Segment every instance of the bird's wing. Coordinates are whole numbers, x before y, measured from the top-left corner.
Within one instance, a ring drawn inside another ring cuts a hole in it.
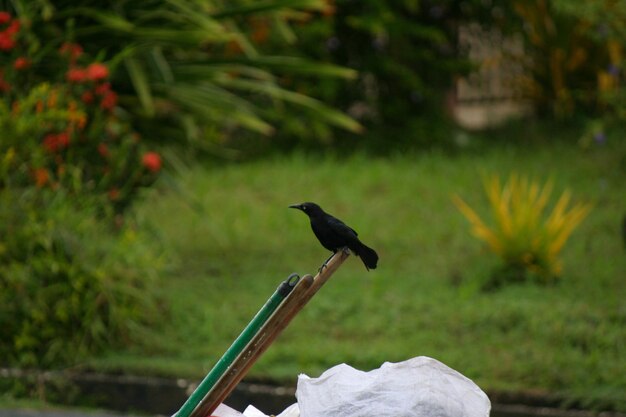
[[[328,223],[333,230],[338,234],[347,236],[352,235],[357,238],[358,233],[353,229],[348,226],[340,220],[332,216],[328,215]]]

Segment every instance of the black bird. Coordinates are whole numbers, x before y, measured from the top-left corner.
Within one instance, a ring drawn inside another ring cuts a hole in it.
[[[378,256],[376,252],[362,243],[358,238],[357,232],[335,217],[327,213],[320,207],[316,204],[311,202],[306,202],[289,206],[291,208],[299,209],[309,216],[312,230],[322,245],[324,247],[334,253],[346,247],[350,249],[353,253],[361,258],[367,270],[377,268]],[[325,263],[322,268],[327,264]]]

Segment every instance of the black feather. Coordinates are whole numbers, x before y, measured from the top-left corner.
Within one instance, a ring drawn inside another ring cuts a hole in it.
[[[290,206],[289,207],[299,209],[309,216],[312,230],[322,245],[333,253],[347,246],[353,253],[361,258],[367,270],[377,268],[378,256],[376,251],[362,243],[359,239],[356,231],[337,218],[327,213],[316,204],[309,202]]]

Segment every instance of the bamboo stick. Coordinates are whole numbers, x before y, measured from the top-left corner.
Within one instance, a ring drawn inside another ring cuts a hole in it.
[[[288,280],[282,283],[248,324],[193,392],[175,415],[175,417],[189,417],[193,411],[197,406],[208,394],[246,348],[254,337],[289,294],[293,287]]]
[[[349,255],[349,251],[339,251],[332,257],[313,279],[310,274],[304,276],[285,300],[274,312],[250,342],[248,346],[235,360],[231,367],[215,385],[190,415],[190,417],[207,417],[225,400],[247,373],[256,361],[268,348],[298,313],[327,281]]]
[[[199,404],[190,417],[200,417],[209,416],[228,396],[260,356],[269,346],[278,334],[276,331],[282,320],[285,313],[293,310],[293,305],[300,302],[307,294],[314,279],[309,275],[305,275],[300,281],[293,290],[289,297],[285,301],[275,312],[252,340],[249,345],[233,363],[231,368]]]

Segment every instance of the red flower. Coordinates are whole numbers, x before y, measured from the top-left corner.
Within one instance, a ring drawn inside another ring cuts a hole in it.
[[[8,23],[11,19],[11,15],[8,12],[4,11],[0,11],[0,24],[4,24]]]
[[[59,147],[56,134],[49,134],[44,137],[42,145],[48,152],[52,153],[56,152],[59,148]]]
[[[30,59],[25,57],[19,57],[15,60],[14,64],[14,68],[17,70],[21,70],[26,69],[30,67],[31,63]]]
[[[6,32],[0,32],[0,50],[7,51],[13,49],[15,46],[15,42],[12,36],[5,31]]]
[[[66,72],[66,77],[69,82],[80,83],[84,82],[87,78],[87,74],[85,70],[81,68],[71,68]]]
[[[42,144],[45,149],[50,153],[54,153],[69,146],[70,138],[68,132],[61,132],[63,133],[55,134],[51,133],[46,135],[43,140]]]
[[[111,87],[110,83],[107,82],[97,86],[94,91],[95,91],[95,94],[99,95],[103,95],[108,92],[110,91],[110,87]]]
[[[60,54],[69,56],[71,62],[74,63],[78,57],[82,55],[83,51],[82,47],[78,44],[66,42],[67,43],[63,43],[59,50]]]
[[[100,143],[97,148],[100,155],[105,158],[108,158],[110,154],[109,150],[106,144],[102,143]]]
[[[148,152],[143,155],[142,162],[143,166],[151,172],[154,173],[158,172],[162,166],[162,162],[161,158],[159,154],[155,152]]]
[[[96,81],[104,79],[108,77],[109,73],[108,68],[104,64],[98,63],[93,63],[88,66],[86,71],[88,79],[92,81]]]
[[[4,24],[10,22],[9,26],[5,30],[0,33],[0,50],[7,51],[13,49],[15,46],[15,36],[20,28],[20,22],[16,19],[11,21],[11,15],[5,12],[0,12],[0,23]]]
[[[86,91],[82,94],[81,99],[85,104],[91,104],[94,100],[94,95],[92,91]]]
[[[49,181],[49,175],[48,171],[44,168],[38,168],[34,170],[33,174],[35,179],[35,183],[37,187],[41,188],[42,187]]]
[[[12,21],[11,22],[10,24],[4,32],[5,33],[9,35],[14,35],[18,33],[21,25],[19,20],[16,19]]]
[[[117,103],[117,95],[116,93],[112,91],[108,91],[104,96],[101,101],[100,106],[103,110],[112,110],[115,106]]]
[[[57,142],[62,150],[62,148],[64,148],[68,147],[70,142],[70,137],[68,132],[62,132],[57,135]]]

